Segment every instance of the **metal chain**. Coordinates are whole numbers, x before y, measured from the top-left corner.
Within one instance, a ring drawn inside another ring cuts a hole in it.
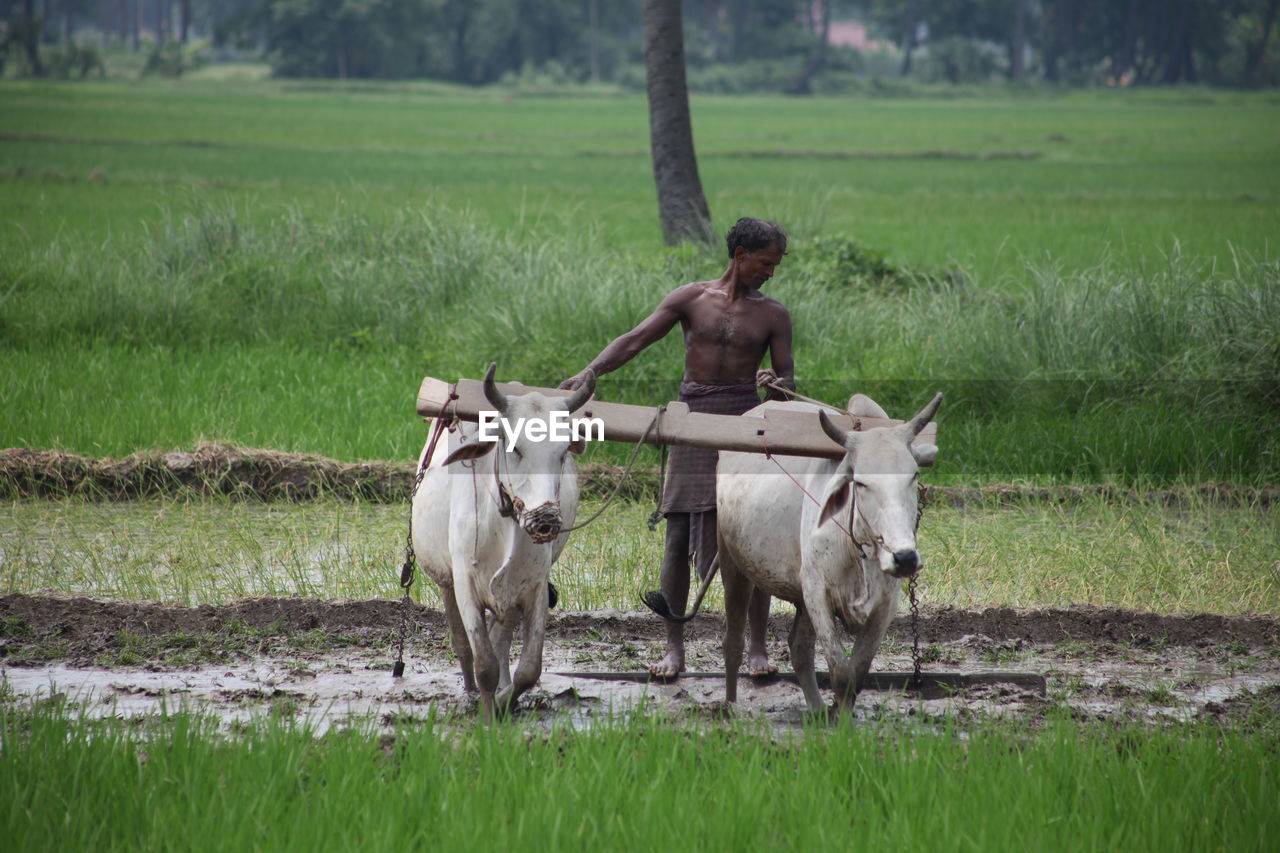
[[[916,588],[916,575],[912,575],[908,584],[909,593],[912,631],[912,655],[913,669],[910,684],[911,689],[918,691],[922,688],[923,681],[920,648],[919,619],[919,607]]]
[[[912,638],[912,658],[913,670],[910,685],[911,690],[921,691],[923,687],[922,667],[920,649],[919,608],[919,603],[917,595],[917,574],[912,575],[909,580],[908,587],[910,603]],[[918,491],[917,504],[917,516],[915,526],[915,531],[917,535],[924,508],[924,488],[922,485]]]
[[[412,523],[413,502],[422,482],[439,438],[445,427],[444,418],[438,418],[436,422],[426,451],[420,463],[410,495],[410,516],[406,541],[405,555],[400,574],[399,585],[403,590],[398,631],[397,654],[392,673],[394,678],[401,678],[404,672],[404,649],[406,641],[411,603],[410,592],[415,579],[416,559],[413,542]]]

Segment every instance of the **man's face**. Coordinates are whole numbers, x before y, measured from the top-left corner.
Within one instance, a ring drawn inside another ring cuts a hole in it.
[[[735,261],[738,265],[738,274],[748,286],[758,288],[773,276],[775,270],[782,260],[783,255],[776,243],[772,243],[767,246],[758,250],[750,251],[740,247],[735,252]]]

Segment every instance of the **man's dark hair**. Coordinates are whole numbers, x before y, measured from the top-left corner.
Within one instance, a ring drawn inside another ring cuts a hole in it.
[[[777,244],[779,251],[785,255],[787,247],[787,234],[777,223],[743,216],[734,224],[727,234],[726,239],[729,257],[732,258],[737,247],[741,246],[747,251],[751,252],[766,248],[772,244]]]

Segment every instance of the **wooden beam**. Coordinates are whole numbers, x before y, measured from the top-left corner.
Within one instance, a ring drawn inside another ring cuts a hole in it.
[[[604,438],[608,440],[657,445],[674,445],[797,456],[840,459],[844,451],[824,433],[815,412],[767,411],[764,419],[691,412],[685,403],[674,401],[666,405],[660,416],[658,407],[604,402],[593,398],[575,414],[583,418],[598,418],[604,423]],[[421,385],[417,402],[417,413],[425,417],[456,417],[462,420],[476,422],[481,411],[492,411],[492,406],[485,397],[481,380],[462,379],[456,385],[457,399],[451,399],[453,385],[427,376]],[[828,413],[833,424],[844,430],[894,426],[903,421],[868,417],[854,418],[833,411]],[[547,396],[570,396],[572,392],[531,386],[510,382],[496,385],[506,395],[520,395],[536,391]],[[936,444],[937,426],[931,422],[918,435],[913,444]]]

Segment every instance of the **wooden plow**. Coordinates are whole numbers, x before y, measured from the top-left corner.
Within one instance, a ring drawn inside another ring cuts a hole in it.
[[[574,415],[584,418],[599,418],[603,423],[605,440],[658,445],[680,445],[700,448],[840,459],[845,452],[822,431],[816,412],[766,411],[764,419],[691,412],[685,403],[674,401],[661,407],[605,402],[593,399]],[[452,385],[429,376],[422,382],[417,401],[417,413],[425,417],[448,417],[476,423],[480,412],[494,408],[485,398],[482,381],[463,379]],[[855,418],[834,408],[827,414],[834,425],[843,430],[892,426],[900,424],[899,420],[865,417]],[[570,396],[572,392],[510,383],[497,383],[498,390],[511,396],[535,392],[549,396]],[[937,424],[929,423],[916,438],[914,444],[936,444]]]
[[[692,412],[685,403],[674,401],[658,407],[591,400],[574,416],[602,421],[604,440],[655,445],[679,445],[710,449],[840,459],[845,452],[826,435],[815,412],[767,411],[763,419]],[[428,376],[422,382],[417,400],[417,412],[420,416],[478,422],[481,412],[492,411],[480,380],[462,379],[452,384]],[[971,688],[1000,683],[1045,695],[1046,681],[1041,674],[1010,672],[981,672],[973,673],[921,673],[921,681],[914,685],[922,699],[943,698]],[[837,428],[861,430],[898,425],[904,421],[851,415],[832,406],[827,416]],[[912,672],[871,672],[866,690],[906,690],[915,676]],[[523,385],[518,382],[497,383],[498,390],[510,396],[535,392],[548,396],[571,396],[570,391]],[[560,673],[567,676],[589,679],[644,682],[653,678],[647,673]],[[931,421],[918,435],[912,444],[937,444],[937,425]],[[681,678],[724,678],[724,673],[682,673]],[[783,674],[775,677],[794,680],[794,675]]]

